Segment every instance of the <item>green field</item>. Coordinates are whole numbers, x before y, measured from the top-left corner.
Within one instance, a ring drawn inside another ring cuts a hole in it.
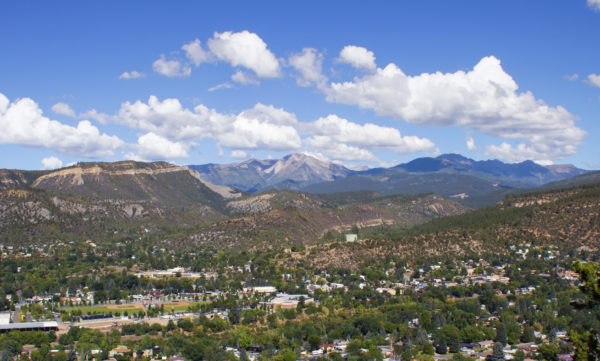
[[[104,305],[84,306],[66,307],[61,309],[68,312],[75,311],[79,311],[83,314],[106,314],[110,313],[115,314],[122,314],[126,311],[130,314],[137,314],[141,310],[145,310],[141,304],[121,304],[119,305]],[[166,313],[175,312],[180,312],[187,311],[190,306],[194,307],[204,302],[165,302],[163,304]]]
[[[135,313],[143,309],[137,305],[96,305],[94,306],[88,306],[68,307],[61,309],[68,312],[75,311],[79,311],[83,314],[106,314],[110,313],[115,314],[122,314],[126,311],[130,314]]]

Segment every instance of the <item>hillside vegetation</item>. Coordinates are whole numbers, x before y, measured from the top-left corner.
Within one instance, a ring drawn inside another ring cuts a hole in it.
[[[234,249],[271,248],[283,245],[308,245],[323,241],[336,241],[342,237],[341,232],[348,231],[354,227],[368,227],[380,225],[399,225],[407,227],[422,223],[434,218],[463,213],[468,209],[458,203],[433,194],[412,196],[389,196],[357,194],[352,202],[353,194],[337,198],[331,196],[325,197],[290,191],[271,191],[263,194],[229,202],[227,207],[233,212],[241,215],[218,222],[187,237],[184,242],[212,246],[218,249]]]
[[[96,240],[145,239],[168,247],[179,246],[217,251],[261,250],[295,246],[313,246],[309,255],[298,260],[315,267],[357,267],[367,262],[396,258],[411,259],[420,257],[444,255],[480,255],[487,252],[499,253],[513,245],[525,242],[542,245],[555,245],[567,251],[580,248],[594,249],[598,247],[600,185],[595,184],[566,189],[508,196],[496,206],[469,212],[464,205],[436,194],[392,195],[368,191],[316,194],[285,190],[272,190],[259,194],[244,194],[224,186],[216,186],[203,180],[197,173],[187,168],[164,163],[117,162],[113,163],[85,163],[55,171],[43,172],[5,171],[2,175],[5,189],[0,191],[0,242],[16,244],[57,240]],[[357,232],[365,242],[350,245],[342,243],[344,233]],[[470,176],[450,175],[453,179]],[[412,191],[420,189],[416,184]]]
[[[305,256],[296,258],[295,262],[311,265],[316,268],[344,268],[357,269],[371,262],[388,261],[394,259],[414,260],[425,257],[449,257],[468,256],[476,259],[485,254],[501,254],[512,246],[528,243],[535,246],[552,246],[558,248],[559,252],[570,253],[594,251],[600,247],[600,184],[593,184],[579,187],[513,196],[506,199],[496,206],[469,212],[463,215],[440,218],[410,229],[394,226],[382,226],[361,230],[362,242],[349,244],[339,243],[325,245],[314,248]]]
[[[148,234],[171,232],[179,228],[184,228],[212,222],[224,218],[224,215],[207,206],[196,204],[178,207],[160,207],[149,201],[135,201],[119,199],[92,199],[58,194],[42,190],[28,189],[0,191],[0,242],[10,244],[23,244],[41,241],[95,239],[119,239],[123,237],[132,237]]]
[[[0,191],[0,242],[14,244],[57,240],[152,239],[169,245],[184,244],[217,249],[260,249],[292,244],[304,245],[313,244],[320,240],[339,240],[342,232],[354,227],[398,224],[407,227],[438,217],[463,213],[467,208],[457,203],[433,194],[418,196],[388,196],[367,192],[320,196],[291,191],[274,190],[258,195],[243,194],[227,186],[217,186],[202,179],[196,171],[162,162],[148,163],[127,161],[112,163],[84,163],[50,172],[4,171],[1,175],[6,189]]]

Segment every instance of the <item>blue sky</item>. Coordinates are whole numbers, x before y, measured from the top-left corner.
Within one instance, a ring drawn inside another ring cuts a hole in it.
[[[360,1],[246,2],[183,2],[134,1],[70,2],[25,1],[4,3],[0,33],[3,39],[0,60],[0,168],[50,169],[80,161],[165,160],[180,164],[225,163],[251,158],[279,157],[297,151],[349,165],[387,166],[424,156],[455,152],[477,159],[497,158],[511,163],[531,159],[543,164],[571,163],[586,169],[599,169],[600,103],[600,0],[474,1]]]

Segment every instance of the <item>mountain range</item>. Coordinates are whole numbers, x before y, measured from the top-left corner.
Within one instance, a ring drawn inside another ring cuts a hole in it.
[[[228,186],[212,184],[194,169],[161,162],[150,163],[127,161],[110,163],[100,162],[81,163],[53,171],[0,170],[0,244],[21,244],[53,241],[100,240],[108,241],[145,240],[168,247],[200,248],[208,250],[262,250],[296,245],[317,246],[315,253],[298,261],[312,264],[357,267],[364,262],[393,254],[416,257],[423,253],[423,244],[429,252],[441,254],[451,249],[461,254],[488,252],[494,247],[502,253],[501,239],[507,235],[512,240],[546,239],[554,245],[568,239],[569,245],[579,247],[597,239],[597,207],[600,191],[600,172],[585,172],[569,166],[544,167],[528,162],[514,165],[474,161],[455,155],[417,160],[391,168],[354,171],[299,155],[292,155],[281,160],[243,162],[253,165],[255,174],[268,174],[276,185],[317,182],[304,187],[338,187],[330,192],[312,193],[293,190],[270,189],[257,194],[240,191]],[[439,193],[461,191],[475,194],[509,187],[510,181],[528,184],[562,178],[574,174],[580,175],[547,183],[540,187],[518,189],[521,193],[506,197],[495,206],[473,211],[464,202],[468,197],[445,197],[432,192],[421,194],[396,194],[402,191],[416,193],[429,187]],[[317,245],[342,240],[343,234],[357,229],[364,237],[386,241],[354,246],[322,247]],[[365,187],[379,184],[389,187],[389,193],[368,191],[340,192],[345,187],[356,186],[361,179]],[[492,184],[490,179],[504,179],[504,184]],[[490,170],[489,164],[499,164]],[[296,177],[296,169],[302,176]]]
[[[216,249],[247,249],[259,247],[271,247],[282,244],[313,244],[324,237],[338,239],[343,232],[352,228],[386,224],[394,224],[409,227],[439,217],[463,213],[469,209],[465,206],[435,194],[413,195],[383,195],[372,192],[357,192],[349,194],[314,195],[296,191],[274,189],[258,194],[241,192],[230,187],[210,183],[192,169],[163,162],[149,163],[125,161],[112,163],[100,162],[81,163],[54,171],[0,170],[0,243],[25,243],[51,240],[144,238],[151,237],[160,242],[193,244]],[[316,177],[309,169],[329,166],[319,161],[304,163],[290,155],[287,163],[273,162],[267,174],[272,173],[284,179],[293,175],[294,169],[306,170],[307,180]],[[335,171],[337,166],[328,169]]]
[[[508,193],[517,189],[531,189],[551,182],[563,180],[587,173],[587,171],[568,165],[543,166],[531,161],[512,164],[496,160],[477,161],[457,154],[446,154],[435,157],[424,157],[388,168],[376,168],[356,171],[333,163],[324,162],[310,156],[301,154],[292,154],[280,159],[259,160],[251,159],[241,163],[223,164],[190,165],[189,168],[198,172],[200,176],[215,184],[229,186],[246,192],[255,193],[271,189],[290,189],[316,194],[361,191],[372,191],[384,194],[408,194],[435,193],[452,198],[472,207],[490,205],[498,201]]]

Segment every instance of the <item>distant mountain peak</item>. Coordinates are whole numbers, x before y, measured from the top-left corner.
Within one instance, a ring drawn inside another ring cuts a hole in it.
[[[350,172],[347,168],[335,164],[322,161],[314,157],[305,154],[293,153],[277,161],[270,167],[265,169],[265,173],[282,181],[292,180],[293,181],[309,181],[317,179],[321,181],[334,179],[341,172],[346,174]]]
[[[288,155],[287,155],[277,161],[276,163],[297,164],[305,164],[312,167],[329,167],[332,163],[327,162],[319,159],[313,156],[301,153],[293,153]]]
[[[298,153],[292,153],[280,159],[257,160],[253,159],[240,163],[217,165],[191,165],[190,168],[199,172],[201,176],[216,184],[227,185],[251,192],[263,191],[272,188],[297,189],[312,184],[325,181],[329,181],[346,176],[353,171],[340,165],[323,161],[310,155]]]

